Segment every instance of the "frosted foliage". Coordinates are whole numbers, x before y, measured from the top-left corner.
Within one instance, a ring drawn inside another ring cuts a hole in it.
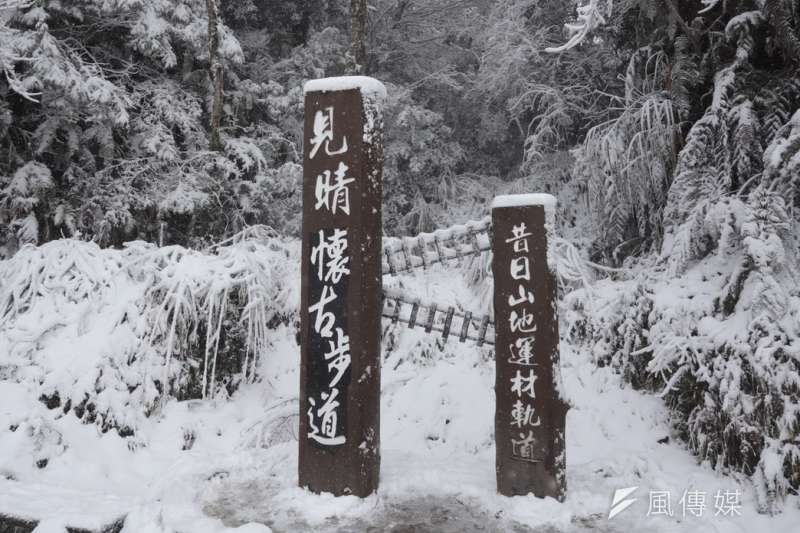
[[[800,175],[800,110],[797,110],[789,121],[776,133],[775,138],[765,151],[764,156],[764,177],[770,189],[775,191],[784,196],[794,194],[797,189],[798,184],[797,180]]]
[[[800,372],[796,347],[798,339],[798,288],[796,189],[798,80],[795,74],[784,77],[753,69],[763,33],[774,31],[774,15],[767,8],[741,12],[726,21],[724,42],[735,50],[729,61],[707,71],[710,80],[708,104],[689,129],[678,152],[674,150],[680,122],[691,116],[692,78],[708,67],[714,44],[700,57],[678,38],[670,55],[647,48],[633,54],[626,76],[625,106],[619,119],[590,132],[578,158],[579,168],[588,174],[595,221],[603,224],[600,243],[616,252],[628,239],[652,237],[661,254],[644,258],[628,280],[603,280],[567,295],[569,333],[588,344],[597,359],[618,368],[634,386],[652,389],[673,407],[675,431],[701,460],[720,470],[744,472],[754,482],[761,512],[779,513],[784,497],[800,484],[800,451],[798,447]],[[645,120],[625,121],[626,116],[644,117],[646,108],[653,117],[669,117],[659,135],[650,135],[643,146],[628,140],[660,121]],[[657,162],[662,167],[656,175],[641,167],[631,175],[639,153],[650,166]],[[646,213],[652,218],[648,226],[634,231],[633,222]],[[661,91],[659,79],[670,79],[669,92]],[[715,11],[717,3],[707,2],[706,10]],[[660,174],[666,179],[647,182]],[[645,192],[631,197],[630,190]]]
[[[132,128],[135,133],[133,140],[134,151],[143,156],[153,156],[163,161],[177,161],[180,157],[181,148],[195,150],[202,148],[205,143],[205,135],[201,126],[202,107],[198,99],[180,90],[179,85],[171,81],[157,82],[151,81],[142,84],[134,97],[133,102],[140,110],[132,124]],[[176,134],[182,142],[177,141]]]
[[[388,95],[384,112],[386,128],[384,150],[384,225],[390,234],[416,234],[423,231],[430,231],[442,225],[446,226],[465,220],[453,220],[447,210],[436,208],[450,204],[460,204],[459,199],[473,198],[484,201],[466,207],[476,209],[465,219],[476,218],[475,214],[483,214],[491,197],[486,187],[465,176],[458,176],[455,169],[466,157],[464,149],[452,139],[452,130],[446,126],[442,115],[415,103],[408,92],[390,84],[387,88]]]
[[[229,139],[225,146],[225,150],[230,160],[235,161],[242,172],[257,172],[263,170],[267,165],[266,160],[261,150],[253,143],[244,139]]]
[[[588,0],[588,2],[577,7],[577,12],[576,21],[565,24],[565,29],[569,38],[567,42],[559,46],[553,47],[549,47],[545,50],[552,53],[559,52],[571,49],[580,44],[586,39],[588,35],[606,22],[606,16],[610,15],[612,4],[611,0],[604,3],[600,0]]]
[[[300,251],[263,228],[255,227],[203,253],[176,246],[159,248],[137,241],[123,250],[102,250],[94,244],[68,240],[55,241],[38,248],[25,246],[11,260],[0,262],[0,345],[7,356],[0,369],[5,378],[37,383],[39,394],[105,430],[114,427],[123,432],[136,428],[140,418],[158,409],[164,399],[171,397],[213,397],[254,380],[259,356],[266,353],[273,327],[294,314],[299,295],[292,268]],[[241,352],[232,347],[240,341]],[[25,330],[24,338],[13,333]]]
[[[593,217],[599,232],[598,239],[612,250],[611,257],[616,260],[614,249],[628,239],[646,237],[660,229],[662,209],[666,195],[669,177],[675,165],[674,140],[679,131],[678,112],[668,94],[655,88],[668,70],[667,59],[663,54],[657,53],[643,58],[644,75],[640,80],[636,74],[641,59],[635,54],[628,68],[627,96],[621,113],[615,118],[590,129],[579,152],[577,168],[587,178]]]
[[[675,242],[706,244],[680,253],[692,259],[683,260],[680,278],[665,277],[660,271],[640,273],[639,278],[616,286],[595,287],[593,308],[587,307],[588,291],[579,291],[569,297],[572,333],[587,340],[598,355],[624,371],[634,383],[655,389],[678,409],[676,427],[694,452],[717,468],[736,468],[754,476],[759,488],[761,509],[775,513],[790,486],[795,486],[800,450],[796,445],[800,414],[797,409],[800,374],[795,348],[800,332],[795,319],[799,307],[793,226],[783,199],[759,186],[745,201],[731,200],[715,204],[703,201],[675,238]],[[670,258],[675,258],[677,243],[672,246]],[[682,238],[683,230],[691,234],[691,238]]]
[[[208,204],[210,200],[208,194],[201,191],[197,184],[188,179],[179,182],[175,188],[167,192],[164,198],[159,202],[158,207],[161,212],[179,215],[190,215],[200,208]]]
[[[125,97],[118,88],[104,78],[103,74],[96,65],[84,62],[72,55],[72,51],[48,32],[44,25],[39,32],[29,31],[22,31],[0,26],[0,40],[4,43],[0,51],[0,66],[4,71],[9,87],[24,98],[36,102],[48,91],[57,91],[77,105],[97,106],[97,111],[106,112],[116,124],[124,124],[128,122],[127,103]],[[15,68],[17,64],[23,67],[20,74]]]
[[[9,204],[18,184],[15,174],[34,161],[46,167],[53,176],[51,187],[33,189],[24,197],[29,206],[4,206],[0,215],[5,227],[0,230],[0,255],[11,256],[20,245],[65,236],[91,238],[104,245],[138,237],[153,238],[160,223],[154,218],[193,217],[203,209],[232,210],[235,195],[229,191],[220,192],[216,181],[232,176],[240,180],[245,173],[250,181],[261,166],[261,154],[245,156],[238,148],[229,150],[231,160],[220,161],[223,172],[208,163],[217,156],[201,153],[207,147],[203,96],[197,92],[202,63],[207,54],[207,5],[203,0],[109,1],[92,0],[85,2],[21,2],[4,10],[0,23],[0,68],[11,106],[0,105],[0,137],[9,140],[0,170],[0,199]],[[220,25],[220,54],[226,67],[244,61],[241,47],[229,27]],[[234,233],[245,226],[241,218],[225,224]],[[181,63],[183,80],[168,75]],[[214,205],[205,200],[212,188],[219,199]],[[171,240],[180,235],[182,228],[174,227]],[[243,145],[236,137],[231,144]]]

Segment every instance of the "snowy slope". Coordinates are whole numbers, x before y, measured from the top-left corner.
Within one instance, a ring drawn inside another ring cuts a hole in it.
[[[783,515],[771,517],[756,514],[752,488],[702,466],[678,444],[657,442],[669,435],[668,413],[660,399],[628,389],[612,371],[594,366],[589,355],[562,343],[562,374],[572,408],[567,417],[568,496],[565,503],[528,497],[503,498],[495,493],[493,442],[493,364],[490,351],[451,339],[441,350],[435,339],[400,326],[387,328],[382,390],[382,458],[381,487],[378,494],[364,500],[310,494],[296,486],[299,355],[292,328],[280,326],[259,362],[260,380],[243,386],[231,399],[168,402],[159,415],[144,420],[130,439],[80,423],[72,412],[61,416],[38,401],[36,383],[0,381],[0,472],[3,478],[0,511],[57,520],[66,518],[55,511],[77,501],[70,520],[96,525],[121,512],[127,513],[125,533],[218,533],[233,530],[250,532],[285,531],[385,531],[402,526],[422,531],[503,531],[792,532],[800,521],[796,500],[789,501]],[[459,275],[436,270],[394,281],[426,299],[454,303],[479,313],[483,302]],[[738,488],[743,491],[742,516],[714,516],[714,493]],[[707,508],[702,517],[682,516],[678,499],[688,488],[707,492]],[[609,522],[607,517],[613,490],[636,485],[634,505]],[[671,491],[673,516],[647,516],[649,490]],[[45,455],[49,463],[42,469],[35,463]]]

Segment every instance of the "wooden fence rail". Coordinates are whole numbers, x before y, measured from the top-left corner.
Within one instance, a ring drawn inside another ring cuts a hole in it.
[[[494,345],[494,322],[490,320],[489,315],[476,315],[468,311],[463,312],[452,306],[441,306],[434,302],[427,302],[415,297],[409,297],[399,290],[384,287],[383,292],[384,303],[381,316],[392,321],[407,324],[409,328],[424,328],[427,334],[435,331],[441,334],[442,340],[447,341],[450,336],[458,336],[458,340],[463,343],[468,339],[476,342],[478,346],[486,345]]]

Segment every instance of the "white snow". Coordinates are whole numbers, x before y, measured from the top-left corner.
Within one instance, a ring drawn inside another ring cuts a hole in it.
[[[597,368],[590,354],[561,339],[563,392],[572,406],[567,416],[567,500],[563,503],[531,496],[508,498],[496,494],[494,463],[494,361],[491,349],[451,339],[443,346],[421,330],[385,324],[381,408],[381,484],[378,493],[366,499],[313,494],[297,487],[297,447],[299,355],[294,328],[283,326],[274,331],[257,362],[260,379],[243,385],[231,398],[173,401],[149,418],[137,418],[136,437],[124,439],[113,431],[104,433],[60,409],[48,410],[39,400],[39,372],[14,382],[2,377],[8,368],[23,361],[0,356],[0,479],[0,513],[11,510],[44,520],[42,531],[56,531],[69,520],[89,525],[102,523],[120,513],[127,513],[124,533],[161,533],[183,531],[197,533],[242,533],[391,530],[397,524],[426,524],[445,515],[440,527],[472,521],[488,531],[621,532],[633,531],[722,533],[794,531],[800,520],[797,496],[790,496],[781,515],[770,517],[756,513],[755,491],[749,483],[702,466],[678,442],[658,443],[671,432],[668,407],[656,396],[631,390],[611,368]],[[448,302],[460,309],[485,312],[485,301],[454,268],[432,267],[423,273],[393,278],[390,283],[423,300]],[[97,316],[108,313],[109,306],[95,303],[67,316],[71,323],[47,334],[42,349],[54,342],[78,344],[87,339],[110,351],[115,330]],[[44,421],[61,439],[46,468],[36,468],[37,452],[24,428],[43,427]],[[715,492],[728,489],[743,491],[742,516],[724,517],[714,515]],[[706,491],[708,508],[702,517],[683,516],[678,501],[685,490]],[[634,486],[636,502],[612,521],[607,520],[611,497],[615,489]],[[674,516],[648,516],[649,491],[670,491]],[[4,342],[31,335],[33,317],[45,312],[39,304],[30,320],[0,327]],[[98,291],[98,295],[125,309],[138,293]],[[71,351],[60,357],[37,355],[43,370],[61,371]],[[182,449],[187,431],[195,436],[192,448]],[[119,252],[107,251],[109,259]]]
[[[46,520],[39,523],[35,528],[32,533],[68,533],[68,531],[63,524],[61,520]]]
[[[14,517],[27,520],[42,521],[42,533],[56,530],[52,524],[57,523],[62,527],[80,528],[84,529],[99,530],[112,524],[126,515],[127,507],[120,498],[105,493],[80,491],[64,487],[35,483],[22,484],[14,481],[0,479],[0,513],[8,514]],[[49,528],[44,528],[45,522],[50,522]]]
[[[364,96],[370,96],[385,99],[387,94],[385,86],[379,81],[373,78],[365,76],[342,76],[317,79],[307,81],[304,86],[304,93],[315,92],[331,92],[355,89],[359,89]]]
[[[540,205],[544,206],[546,210],[554,210],[556,205],[556,198],[550,194],[542,193],[532,193],[530,194],[517,194],[501,195],[495,196],[491,205],[492,209],[508,207],[516,207],[534,205]]]

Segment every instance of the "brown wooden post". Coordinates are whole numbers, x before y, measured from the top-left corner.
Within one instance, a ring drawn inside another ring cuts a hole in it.
[[[495,427],[497,488],[500,493],[509,496],[532,493],[539,497],[549,496],[562,501],[566,493],[565,418],[568,406],[562,398],[560,383],[556,277],[552,254],[548,252],[548,230],[553,228],[555,200],[550,194],[497,196],[492,206],[495,333],[496,365],[496,404]]]
[[[377,490],[379,477],[380,325],[382,306],[381,261],[381,184],[383,159],[381,109],[386,89],[376,80],[364,77],[345,77],[309,81],[305,87],[305,116],[302,245],[300,424],[299,447],[299,484],[313,491],[365,497]]]

